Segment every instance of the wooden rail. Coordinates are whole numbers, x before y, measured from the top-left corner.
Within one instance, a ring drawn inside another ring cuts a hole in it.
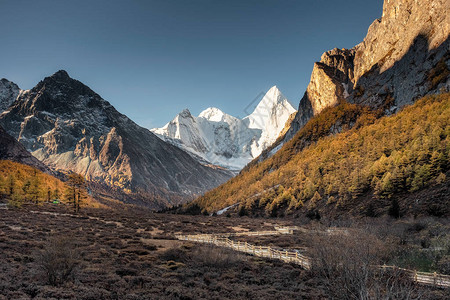
[[[180,240],[199,242],[203,243],[212,244],[218,246],[230,248],[234,250],[242,252],[256,256],[277,259],[279,259],[285,262],[290,262],[298,264],[302,266],[303,268],[308,269],[310,268],[310,263],[308,258],[302,255],[297,251],[294,252],[290,251],[285,251],[274,249],[270,247],[264,246],[258,246],[251,244],[247,242],[233,241],[227,237],[221,237],[214,235],[200,234],[202,235],[177,235],[176,237]]]
[[[448,275],[439,274],[435,272],[434,273],[422,272],[396,267],[398,266],[390,266],[382,265],[384,266],[379,266],[380,268],[387,269],[400,270],[405,273],[409,274],[413,281],[421,284],[428,285],[443,287],[450,287],[450,276]]]
[[[245,232],[234,233],[214,234],[179,235],[175,237],[180,240],[197,242],[216,245],[216,246],[229,248],[255,256],[281,260],[285,262],[297,264],[308,271],[311,267],[311,260],[297,251],[278,250],[267,246],[258,246],[245,242],[231,240],[227,237],[234,236],[240,236],[247,235],[256,236],[269,235],[292,234],[294,230],[298,230],[298,227],[287,227],[275,226],[275,231]],[[417,283],[440,287],[450,287],[450,276],[441,274],[434,273],[420,272],[396,267],[396,266],[385,266],[378,266],[385,269],[395,269],[400,270],[409,274],[412,280]],[[331,230],[329,234],[336,234],[338,231]],[[338,230],[343,234],[347,234],[347,232],[343,230]]]

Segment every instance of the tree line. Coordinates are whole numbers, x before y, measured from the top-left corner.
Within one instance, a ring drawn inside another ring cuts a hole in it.
[[[83,205],[88,199],[87,187],[84,177],[78,174],[74,173],[69,174],[65,183],[54,177],[44,173],[32,167],[10,161],[2,160],[0,163],[0,198],[6,199],[11,206],[19,207],[26,203],[39,204],[46,202],[59,201],[57,202],[66,203],[72,206],[75,212],[78,212]]]

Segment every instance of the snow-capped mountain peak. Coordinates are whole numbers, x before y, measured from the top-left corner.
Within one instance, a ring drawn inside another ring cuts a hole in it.
[[[184,110],[162,128],[155,128],[150,130],[161,138],[185,150],[203,163],[219,165],[234,170],[240,170],[249,162],[275,141],[289,117],[295,110],[275,85],[265,95],[257,106],[252,114],[242,120],[227,114],[215,107],[210,107],[204,110],[196,117],[192,116],[188,110]]]
[[[250,115],[245,118],[249,120],[249,128],[268,129],[267,125],[271,126],[275,123],[278,123],[278,117],[284,118],[286,112],[289,115],[296,111],[277,87],[278,86],[273,86],[263,97],[255,109]]]
[[[233,123],[238,121],[239,119],[225,113],[219,109],[214,107],[211,107],[206,109],[199,114],[198,118],[202,118],[209,121],[214,122],[220,122]]]
[[[201,112],[198,117],[201,118],[203,118],[210,121],[219,122],[224,120],[225,114],[224,112],[217,108],[213,107],[209,107]]]

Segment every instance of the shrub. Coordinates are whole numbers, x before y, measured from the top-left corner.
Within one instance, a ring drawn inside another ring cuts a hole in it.
[[[226,249],[220,247],[208,246],[197,247],[191,254],[190,257],[191,263],[198,264],[202,266],[219,269],[223,269],[235,266],[244,261],[245,257],[237,252]]]
[[[388,212],[390,216],[396,218],[400,218],[401,214],[400,213],[400,207],[397,199],[393,198],[391,202],[391,205]]]
[[[167,250],[160,255],[160,259],[167,261],[177,261],[181,262],[185,261],[187,257],[186,250],[185,250],[178,248],[171,248]]]
[[[443,274],[450,275],[450,256],[445,256],[439,261],[437,266],[439,273]]]
[[[404,299],[396,296],[410,293],[413,289],[411,281],[406,277],[404,273],[397,270],[385,269],[381,269],[377,266],[381,264],[388,252],[382,241],[370,234],[353,230],[347,234],[342,233],[331,235],[324,234],[313,236],[309,242],[311,246],[311,256],[312,264],[311,273],[324,281],[330,298],[339,299]]]
[[[52,285],[58,285],[74,279],[74,275],[79,262],[80,255],[76,245],[71,238],[58,236],[56,237],[50,238],[41,251],[37,253],[35,258],[39,271],[41,271],[47,282]]]

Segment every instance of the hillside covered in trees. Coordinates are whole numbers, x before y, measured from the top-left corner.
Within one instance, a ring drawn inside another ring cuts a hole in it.
[[[333,214],[347,213],[372,216],[388,213],[397,217],[403,214],[416,214],[449,215],[450,202],[449,180],[450,154],[450,93],[433,96],[428,96],[405,108],[395,115],[380,117],[381,111],[371,111],[361,106],[344,102],[332,108],[327,109],[312,119],[279,151],[272,157],[260,163],[252,163],[237,176],[228,182],[198,198],[188,208],[198,208],[204,212],[213,212],[235,203],[239,203],[239,214],[264,214],[272,216],[303,213],[315,218],[326,212]]]
[[[86,182],[82,176],[74,173],[68,175],[66,183],[59,179],[30,166],[7,160],[0,160],[0,199],[6,200],[11,206],[19,207],[26,203],[40,204],[46,202],[57,200],[60,202],[72,205],[77,212],[81,206],[97,206],[88,194],[86,188]]]

